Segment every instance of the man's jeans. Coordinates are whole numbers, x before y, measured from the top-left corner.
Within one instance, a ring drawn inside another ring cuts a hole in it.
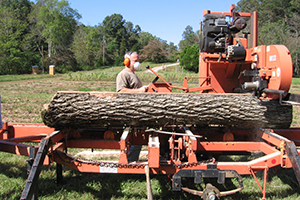
[[[138,161],[140,152],[142,147],[142,145],[131,145],[130,149],[129,150],[128,157],[128,161]]]

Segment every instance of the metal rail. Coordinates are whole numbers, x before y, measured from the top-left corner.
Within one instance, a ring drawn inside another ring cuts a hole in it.
[[[145,136],[137,135],[134,129],[126,127],[120,134],[121,138],[114,140],[99,139],[92,140],[95,148],[114,149],[120,148],[120,157],[119,161],[90,161],[82,160],[62,152],[68,147],[81,148],[90,148],[92,143],[88,145],[81,143],[92,133],[86,132],[83,138],[76,138],[77,143],[74,143],[73,137],[66,137],[69,132],[55,131],[45,137],[36,131],[31,132],[31,136],[26,132],[25,137],[11,137],[0,141],[0,149],[6,149],[6,152],[28,156],[28,166],[30,171],[21,199],[26,199],[37,198],[37,191],[38,179],[43,164],[47,163],[45,157],[50,158],[52,162],[72,168],[81,172],[110,173],[145,174],[145,166],[149,166],[150,173],[155,174],[161,173],[174,175],[173,180],[176,188],[201,196],[204,192],[217,190],[214,187],[209,187],[203,191],[195,191],[181,186],[180,181],[181,177],[190,177],[190,173],[194,176],[196,183],[200,183],[200,177],[211,176],[218,179],[221,184],[225,178],[231,178],[226,174],[231,171],[235,171],[238,175],[253,174],[255,179],[255,172],[264,170],[266,176],[269,168],[279,165],[284,168],[293,168],[299,183],[300,181],[300,162],[299,151],[292,140],[300,140],[300,129],[275,130],[249,129],[231,129],[231,132],[237,136],[256,135],[259,140],[241,141],[220,141],[218,133],[222,134],[225,130],[212,129],[208,137],[201,141],[201,135],[205,134],[208,130],[198,130],[196,135],[191,132],[187,127],[182,127],[183,133],[165,131],[153,129],[144,130],[139,132]],[[212,159],[202,161],[195,155],[201,153],[219,152],[221,151],[226,152],[261,151],[266,155],[250,161],[244,162],[216,162]],[[148,142],[148,162],[128,162],[127,157],[127,151],[130,145],[142,142],[140,141]],[[168,138],[169,146],[170,151],[175,150],[178,157],[170,158],[165,160],[160,158],[160,148],[163,141]],[[29,145],[21,146],[25,150],[20,151],[20,146],[19,142],[29,142],[31,141],[41,141],[39,147]],[[232,194],[243,189],[242,184],[239,188],[229,191],[219,191],[216,195],[223,196]],[[266,177],[262,186],[258,184],[263,194],[263,200],[266,196]],[[58,181],[62,179],[61,169],[57,169]],[[51,144],[57,144],[52,149]],[[21,136],[23,134],[19,133],[17,135]],[[184,153],[186,157],[181,157]],[[209,168],[212,166],[216,168]]]
[[[53,133],[42,139],[40,143],[39,148],[33,162],[29,175],[26,182],[25,187],[23,191],[20,199],[23,200],[31,199],[35,199],[37,198],[36,191],[38,190],[36,190],[38,183],[38,178],[42,168],[43,164],[45,158],[51,143],[50,141],[52,137],[58,134],[60,132],[58,131],[54,131]]]

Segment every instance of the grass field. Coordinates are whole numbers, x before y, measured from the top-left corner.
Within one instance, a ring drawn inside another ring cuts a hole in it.
[[[0,76],[0,90],[2,109],[2,115],[3,121],[14,122],[41,123],[40,112],[44,104],[49,103],[56,91],[115,91],[115,77],[122,67],[106,68],[106,69],[55,75],[56,76],[43,75]],[[55,164],[48,166],[44,166],[39,178],[39,199],[119,199],[147,199],[147,193],[145,177],[142,175],[102,174],[80,173],[74,170],[64,167],[63,170],[64,181],[62,185],[56,185],[56,177]],[[27,157],[19,156],[0,152],[0,199],[19,199],[27,178],[27,165],[25,161]],[[285,169],[277,168],[270,170],[267,187],[267,199],[300,199],[300,189],[292,169]],[[173,192],[169,183],[167,176],[161,175],[151,175],[151,181],[154,199],[202,199],[184,192]],[[243,180],[245,189],[236,194],[222,199],[230,200],[233,199],[261,199],[262,195],[255,181],[252,176],[244,176]],[[198,76],[195,74],[186,72],[178,67],[171,67],[165,72],[161,71],[158,73],[168,81],[177,84],[182,83],[183,76]],[[144,84],[147,84],[155,78],[153,74],[140,71],[136,72]],[[300,110],[295,106],[294,113],[293,127],[300,126]],[[300,93],[300,79],[293,79],[291,92],[296,93]],[[187,185],[190,185],[193,180],[185,180]],[[73,153],[81,151],[81,149],[72,149]],[[237,185],[234,180],[232,184]],[[260,180],[261,185],[264,181]]]

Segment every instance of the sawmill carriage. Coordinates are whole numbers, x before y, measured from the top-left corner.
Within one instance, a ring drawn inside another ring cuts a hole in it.
[[[284,45],[257,46],[257,13],[237,13],[233,4],[228,12],[218,12],[204,11],[200,42],[200,58],[199,77],[185,77],[182,87],[172,85],[148,67],[156,76],[146,93],[138,94],[130,94],[90,92],[58,92],[44,108],[41,115],[46,126],[39,124],[22,124],[4,123],[0,133],[0,151],[29,156],[28,163],[30,172],[21,199],[29,199],[34,196],[37,185],[37,180],[43,164],[57,163],[58,183],[62,178],[62,165],[66,166],[81,172],[127,174],[146,174],[148,187],[148,198],[152,199],[149,174],[165,174],[170,176],[173,190],[178,191],[183,190],[206,199],[213,199],[232,194],[244,189],[242,175],[253,175],[262,193],[262,198],[266,199],[267,174],[269,169],[278,166],[285,168],[293,168],[298,182],[300,181],[300,163],[299,152],[296,147],[300,140],[300,128],[289,128],[292,121],[292,103],[296,101],[298,96],[289,93],[292,77],[292,63],[289,51]],[[120,157],[118,161],[94,161],[77,158],[68,154],[68,148],[107,149],[120,149]],[[127,155],[131,145],[148,145],[148,161],[129,162]],[[219,155],[248,155],[249,152],[260,152],[260,156],[243,162],[225,161],[219,160]],[[198,185],[205,182],[205,186],[202,191],[184,187],[182,181],[185,177]],[[219,187],[229,179],[238,180],[238,187],[223,192]],[[199,80],[199,86],[192,88],[188,87],[189,78]],[[264,185],[260,185],[256,176],[257,172],[263,172]],[[243,32],[248,22],[244,18],[250,18],[251,33]],[[33,141],[40,143],[39,147],[20,143]],[[182,90],[184,93],[173,93],[173,89]]]

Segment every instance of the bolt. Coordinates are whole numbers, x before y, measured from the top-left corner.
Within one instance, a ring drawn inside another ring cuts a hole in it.
[[[211,200],[215,200],[215,196],[216,197],[214,192],[210,192],[209,195],[208,199]]]

